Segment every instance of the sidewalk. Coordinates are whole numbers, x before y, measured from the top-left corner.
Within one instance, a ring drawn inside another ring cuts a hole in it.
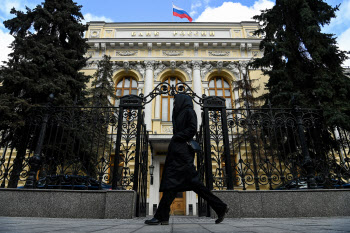
[[[169,226],[158,225],[154,226],[148,226],[143,223],[146,218],[138,218],[130,220],[112,219],[65,219],[43,218],[2,217],[0,218],[0,232],[16,232],[21,233],[66,232],[91,232],[106,233],[110,232],[117,233],[134,233],[145,232],[149,233],[184,232],[192,233],[223,232],[264,232],[268,233],[283,232],[302,232],[313,233],[334,232],[338,233],[345,232],[350,232],[350,217],[314,218],[284,218],[274,219],[270,218],[266,219],[254,219],[250,218],[240,219],[225,219],[223,223],[219,224],[214,224],[214,219],[201,217],[171,217]]]

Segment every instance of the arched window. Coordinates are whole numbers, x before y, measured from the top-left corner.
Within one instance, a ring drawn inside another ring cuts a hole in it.
[[[132,94],[137,95],[137,82],[134,78],[130,77],[124,77],[117,83],[116,88],[116,96],[119,97]]]
[[[161,105],[162,121],[170,121],[172,120],[172,116],[174,97],[172,96],[170,96],[166,94],[162,94],[161,99]],[[170,84],[171,86],[181,82],[181,80],[176,77],[169,77],[165,79],[162,81]]]
[[[131,77],[123,77],[123,78],[119,80],[119,81],[116,85],[116,96],[119,97],[132,94],[137,95],[137,82],[135,78]],[[118,106],[119,104],[119,100],[115,102],[115,106]]]
[[[227,108],[231,108],[233,107],[232,102],[232,93],[231,86],[224,78],[220,77],[215,77],[211,79],[209,83],[209,95],[212,96],[219,96],[225,98],[226,106]]]

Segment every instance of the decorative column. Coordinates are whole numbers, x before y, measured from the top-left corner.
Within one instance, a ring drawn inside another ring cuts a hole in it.
[[[234,77],[236,80],[236,82],[231,82],[233,83],[232,84],[234,91],[234,100],[239,100],[240,96],[239,98],[239,92],[238,88],[237,83],[235,83],[241,79],[240,74],[238,70],[239,69],[234,69],[236,70],[230,70],[233,72],[234,76]],[[234,106],[236,109],[240,108],[240,104],[239,101],[238,101],[236,102],[235,102]]]
[[[196,96],[202,97],[202,91],[201,74],[200,72],[202,61],[198,60],[196,61],[192,61],[192,68],[193,72],[192,83],[192,90],[198,95]],[[193,191],[187,191],[186,194],[186,211],[189,215],[190,211],[190,205],[192,205],[192,214],[194,215],[198,214],[196,212],[196,204],[198,201],[196,195]],[[195,103],[194,104],[194,111],[196,112],[197,118],[197,130],[201,129],[200,128],[201,120],[201,106]],[[198,54],[198,46],[197,48],[197,56]],[[198,102],[199,100],[200,99],[195,100]]]
[[[157,81],[159,76],[167,67],[162,61],[157,61],[159,62],[155,62],[154,73],[154,87],[155,87],[162,81]],[[161,99],[160,95],[157,95],[155,101],[155,114],[154,119],[156,120],[160,120],[161,118],[160,107],[161,103]]]
[[[156,97],[155,106],[156,104],[155,109],[155,119],[159,119],[161,118],[160,115],[160,109],[161,99],[160,95],[157,95]]]
[[[201,82],[203,83],[204,93],[206,96],[209,96],[209,82],[205,81],[207,82]]]
[[[193,73],[193,77],[192,88],[195,93],[199,96],[202,97],[202,90],[201,77],[200,70],[202,62],[203,61],[192,61]],[[198,129],[199,129],[201,122],[201,108],[198,104],[194,104],[194,109],[197,115],[198,124],[197,125]]]
[[[145,61],[146,72],[144,84],[144,96],[146,96],[152,91],[153,87],[153,71],[154,61]],[[146,129],[147,131],[151,131],[152,129],[152,102],[150,103],[145,105],[145,117]]]

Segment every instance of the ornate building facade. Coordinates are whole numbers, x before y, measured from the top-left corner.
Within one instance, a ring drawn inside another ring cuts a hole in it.
[[[258,28],[258,24],[254,22],[224,23],[118,23],[90,22],[86,37],[91,47],[86,55],[90,57],[88,68],[82,69],[84,73],[91,75],[95,73],[97,66],[97,61],[101,59],[104,54],[109,55],[114,64],[114,73],[113,78],[117,97],[132,94],[138,95],[142,92],[146,97],[159,83],[166,82],[173,84],[184,82],[199,96],[220,96],[225,98],[227,107],[232,109],[240,106],[235,100],[239,98],[239,91],[234,88],[234,81],[240,80],[242,71],[237,68],[235,62],[247,62],[253,57],[259,57],[263,55],[259,48],[260,39],[252,33]],[[172,124],[171,120],[173,96],[159,95],[145,106],[145,121],[152,149],[149,160],[154,165],[153,184],[149,184],[147,197],[148,209],[148,214],[152,215],[160,200],[159,185],[168,145],[172,136]],[[195,193],[191,192],[179,193],[172,206],[173,213],[183,215],[197,215],[197,198]],[[262,83],[268,79],[258,70],[250,70],[250,77]],[[201,107],[195,103],[195,108],[199,124],[201,121]],[[118,105],[117,99],[114,105]]]

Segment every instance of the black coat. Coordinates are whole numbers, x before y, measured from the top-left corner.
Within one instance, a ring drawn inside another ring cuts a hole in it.
[[[172,119],[173,125],[173,136],[169,145],[166,159],[162,176],[162,180],[160,186],[160,192],[170,190],[179,192],[191,190],[193,186],[199,184],[200,182],[199,176],[194,165],[194,153],[189,148],[187,141],[191,140],[197,131],[197,119],[195,111],[193,109],[192,98],[186,95],[178,94],[175,97],[175,102]]]

